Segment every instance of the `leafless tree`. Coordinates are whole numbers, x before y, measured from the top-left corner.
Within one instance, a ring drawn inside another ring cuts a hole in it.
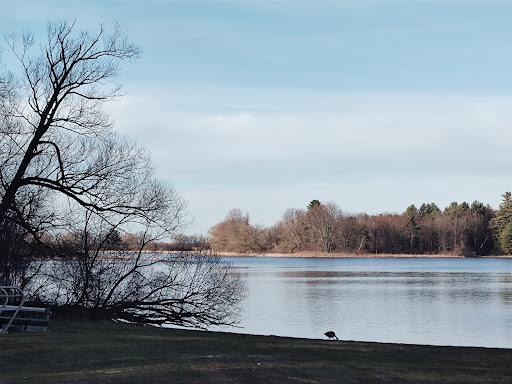
[[[284,213],[282,219],[277,223],[276,228],[279,239],[280,240],[276,250],[279,252],[295,252],[304,250],[307,245],[307,225],[306,214],[303,210],[297,209],[287,209]]]
[[[85,218],[68,226],[69,230],[58,240],[63,255],[42,273],[50,289],[38,295],[35,299],[53,307],[56,316],[92,320],[121,320],[134,323],[160,325],[171,324],[204,328],[213,325],[231,325],[237,322],[240,302],[244,294],[244,285],[239,275],[233,272],[229,265],[214,255],[192,253],[170,254],[147,251],[147,245],[158,239],[161,233],[150,226],[150,221],[140,228],[138,249],[134,251],[104,251],[104,245],[110,235],[127,222],[119,220],[116,226],[87,211]]]
[[[102,112],[102,104],[116,96],[119,90],[114,80],[118,72],[118,61],[135,59],[139,53],[138,49],[130,43],[117,26],[109,35],[102,26],[97,34],[76,30],[74,23],[61,22],[48,24],[48,40],[42,51],[34,53],[34,37],[29,33],[8,36],[8,42],[22,69],[22,77],[19,81],[19,91],[3,109],[4,118],[12,122],[2,134],[2,144],[8,149],[2,152],[3,157],[0,179],[3,189],[0,205],[0,221],[3,221],[15,204],[16,194],[25,187],[38,186],[59,192],[73,199],[83,206],[99,211],[115,211],[146,210],[151,208],[139,206],[130,200],[130,193],[138,188],[129,181],[130,169],[145,167],[146,157],[138,147],[122,140],[112,139],[111,124],[106,114]],[[104,189],[127,188],[127,197],[121,201],[118,194],[113,201],[110,193],[103,193]]]
[[[307,212],[306,217],[307,228],[309,233],[310,238],[309,242],[313,249],[319,248],[324,252],[330,252],[334,250],[337,244],[336,231],[337,220],[341,213],[338,207],[333,203],[326,204],[321,204],[310,207]]]
[[[32,299],[54,307],[59,314],[69,308],[89,319],[118,319],[141,323],[203,326],[234,323],[243,288],[241,281],[218,257],[181,256],[163,260],[161,255],[147,253],[148,245],[171,235],[183,224],[185,204],[171,186],[155,178],[148,151],[130,140],[114,133],[107,114],[103,112],[102,105],[119,94],[119,86],[116,82],[120,62],[133,60],[139,56],[139,51],[116,25],[109,29],[102,25],[96,33],[78,30],[74,23],[48,23],[46,44],[38,45],[31,33],[7,36],[7,41],[21,68],[20,77],[9,74],[0,76],[0,279],[8,283],[22,280]],[[135,233],[136,251],[106,252],[108,240],[118,233]],[[49,255],[44,264],[34,262],[47,251]],[[35,248],[34,243],[46,247],[44,252]]]
[[[495,213],[492,208],[476,201],[470,205],[466,202],[450,204],[443,212],[433,203],[423,203],[418,211],[414,206],[408,207],[402,214],[386,213],[371,215],[362,213],[354,215],[345,214],[333,203],[324,204],[313,199],[306,209],[288,209],[278,223],[268,228],[250,226],[241,216],[238,221],[245,228],[257,229],[264,236],[260,236],[259,248],[267,252],[350,252],[355,254],[382,253],[402,254],[411,253],[435,254],[442,253],[475,256],[487,255],[500,250],[496,248],[496,240],[492,230],[492,221]],[[230,249],[230,238],[244,238],[236,236],[240,231],[237,226],[229,225],[233,215],[229,215],[226,219],[212,228],[210,240],[219,252]]]
[[[229,252],[242,253],[257,252],[261,250],[259,242],[260,234],[259,228],[251,225],[247,214],[244,215],[239,209],[231,209],[228,213],[225,219],[211,228],[209,232],[210,234],[210,243],[213,250],[220,250]]]
[[[129,140],[115,134],[111,129],[111,122],[102,109],[103,104],[119,94],[119,86],[116,82],[120,61],[133,60],[139,56],[139,51],[116,24],[109,29],[102,25],[96,33],[78,30],[75,23],[57,22],[48,24],[46,44],[39,45],[31,33],[11,34],[6,39],[21,68],[19,77],[9,73],[0,76],[0,233],[5,233],[15,223],[30,235],[37,235],[41,227],[41,220],[23,210],[29,195],[34,203],[47,206],[69,199],[87,210],[106,217],[110,214],[136,216],[143,220],[154,220],[175,226],[177,217],[162,218],[157,216],[164,206],[175,204],[175,195],[167,193],[168,186],[151,177],[152,169],[148,152]],[[0,258],[11,259],[7,237],[0,235]],[[53,225],[58,221],[56,217],[51,217]]]

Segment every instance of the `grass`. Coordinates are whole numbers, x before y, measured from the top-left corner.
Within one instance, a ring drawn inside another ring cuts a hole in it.
[[[174,330],[106,323],[99,324],[54,322],[49,332],[37,334],[18,333],[0,336],[0,383],[255,383],[512,383],[512,350],[475,348],[419,346],[409,345],[311,340],[182,330]]]

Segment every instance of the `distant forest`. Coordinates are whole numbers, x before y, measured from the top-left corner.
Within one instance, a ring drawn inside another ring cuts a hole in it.
[[[287,253],[308,252],[366,254],[443,254],[473,256],[482,256],[496,254],[512,254],[512,193],[506,192],[497,211],[480,201],[458,203],[454,202],[442,210],[435,203],[425,203],[418,207],[411,205],[403,213],[397,214],[386,213],[374,215],[362,214],[345,214],[335,203],[324,203],[313,199],[305,209],[287,209],[279,222],[269,227],[251,224],[248,214],[244,214],[238,209],[231,210],[223,221],[213,226],[209,232],[208,245],[213,251],[241,253]]]

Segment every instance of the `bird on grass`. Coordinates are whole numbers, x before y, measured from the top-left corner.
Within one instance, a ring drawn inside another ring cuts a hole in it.
[[[328,337],[330,339],[334,339],[339,340],[336,335],[334,331],[329,331],[323,334]]]

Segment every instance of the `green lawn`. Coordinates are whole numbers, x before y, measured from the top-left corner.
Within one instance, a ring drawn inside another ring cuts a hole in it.
[[[117,324],[65,323],[54,322],[49,332],[37,334],[18,333],[0,336],[0,383],[268,383],[500,383],[512,383],[512,350],[421,346],[350,342],[324,341],[179,330],[160,329]]]

